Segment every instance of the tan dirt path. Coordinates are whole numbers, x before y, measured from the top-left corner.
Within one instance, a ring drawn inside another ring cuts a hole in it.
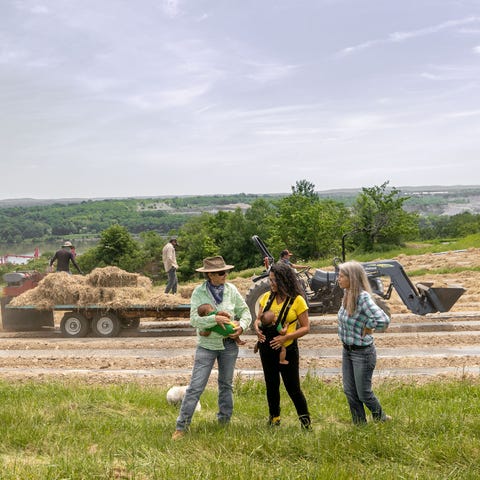
[[[163,385],[188,383],[196,340],[195,336],[163,337],[137,337],[66,339],[55,336],[40,338],[26,334],[4,333],[0,331],[0,378],[5,380],[34,379],[58,379],[81,378],[85,381],[95,383],[106,383],[122,381],[135,381]],[[385,348],[408,348],[424,351],[417,356],[379,357],[377,369],[402,368],[406,369],[442,367],[457,367],[460,373],[463,367],[480,368],[480,357],[475,355],[443,355],[435,356],[429,355],[429,350],[442,347],[449,348],[455,347],[480,346],[480,326],[478,330],[463,332],[457,329],[450,332],[426,333],[420,332],[375,334],[376,344],[379,351]],[[471,314],[471,320],[480,320],[480,272],[465,270],[454,274],[438,274],[432,273],[412,278],[413,283],[433,281],[435,286],[461,285],[468,290],[452,309],[447,319],[435,314],[425,317],[413,316],[410,323],[435,322],[445,325],[455,320],[455,314]],[[300,340],[300,350],[315,352],[301,356],[301,369],[340,368],[340,347],[336,334],[327,334],[310,334]],[[423,269],[433,271],[443,268],[463,268],[480,267],[480,249],[471,249],[461,252],[451,252],[435,255],[401,256],[397,258],[408,273]],[[244,370],[261,370],[259,358],[251,353],[256,338],[252,335],[243,335],[247,342],[238,359],[237,368]],[[410,313],[394,292],[390,301],[393,317],[392,324],[406,320],[401,314]],[[172,355],[155,358],[141,353],[153,350],[171,351]],[[250,279],[232,279],[243,294],[250,284]],[[338,349],[338,357],[323,356],[322,349]],[[335,315],[318,320],[335,326]],[[166,371],[165,375],[151,376],[148,372]],[[56,314],[57,325],[62,314]]]

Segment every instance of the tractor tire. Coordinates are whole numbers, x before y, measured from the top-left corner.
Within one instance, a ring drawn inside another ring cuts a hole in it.
[[[95,336],[100,337],[116,337],[120,332],[122,325],[120,321],[116,315],[111,312],[106,313],[99,313],[95,315],[92,320],[92,329]]]
[[[263,279],[254,283],[250,288],[246,295],[245,299],[246,303],[249,308],[253,322],[257,317],[257,315],[260,308],[259,302],[261,298],[266,292],[270,291],[270,282],[268,278]]]
[[[60,328],[63,336],[66,337],[71,337],[78,338],[85,337],[89,333],[90,329],[90,324],[86,317],[80,313],[72,312],[66,312],[63,317],[60,324]]]

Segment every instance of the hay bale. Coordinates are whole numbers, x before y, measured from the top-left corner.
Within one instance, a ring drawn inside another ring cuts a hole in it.
[[[94,269],[86,278],[87,284],[93,287],[133,287],[142,286],[145,288],[151,287],[151,280],[136,273],[131,273],[114,266],[110,266],[108,267]],[[141,276],[141,281],[138,280]]]
[[[178,293],[182,298],[187,299],[191,298],[193,291],[197,285],[195,284],[190,284],[192,285],[188,285],[179,287],[178,292]]]
[[[22,306],[33,305],[40,309],[50,309],[55,305],[77,305],[86,287],[84,277],[76,275],[71,275],[65,272],[57,272],[48,275],[40,281],[37,287],[20,295],[11,301],[11,306]]]
[[[184,297],[178,294],[166,294],[162,292],[157,292],[149,295],[145,302],[146,305],[151,308],[158,309],[180,305],[184,305],[189,303]]]
[[[46,310],[52,309],[56,305],[73,305],[77,306],[100,305],[111,308],[119,308],[144,303],[152,289],[152,283],[147,277],[123,271],[117,267],[96,268],[90,275],[85,277],[76,275],[71,275],[65,272],[58,272],[50,274],[40,281],[37,287],[18,296],[10,302],[12,306],[24,306],[33,305],[39,309]]]

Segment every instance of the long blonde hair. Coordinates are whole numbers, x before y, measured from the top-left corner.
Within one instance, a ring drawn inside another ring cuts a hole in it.
[[[358,298],[361,292],[362,291],[366,291],[371,294],[372,292],[365,270],[359,262],[355,261],[349,261],[340,265],[339,269],[341,273],[348,277],[350,283],[349,288],[344,290],[344,294],[342,304],[349,316],[352,316],[356,310]]]

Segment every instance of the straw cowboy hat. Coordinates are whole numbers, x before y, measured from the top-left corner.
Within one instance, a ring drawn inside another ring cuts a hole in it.
[[[70,241],[66,241],[62,246],[62,248],[64,247],[68,247],[72,248],[73,246],[73,245]]]
[[[234,269],[234,265],[227,265],[224,260],[222,256],[215,256],[213,257],[208,257],[203,260],[203,267],[197,268],[196,271],[198,272],[202,272],[206,273],[211,272],[216,272]]]

